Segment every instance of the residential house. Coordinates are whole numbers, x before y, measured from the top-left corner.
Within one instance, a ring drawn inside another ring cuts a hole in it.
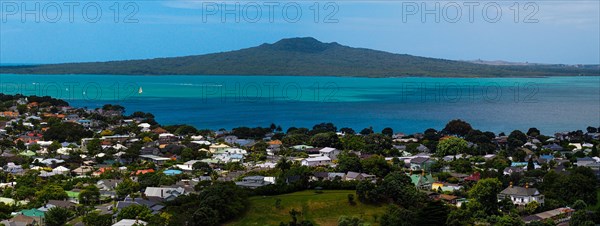
[[[434,160],[428,157],[415,157],[410,160],[410,166],[411,170],[424,170],[429,171],[431,167],[435,162]]]
[[[266,186],[264,185],[274,184],[274,178],[270,177],[258,176],[249,176],[243,178],[242,181],[236,182],[236,185],[242,187],[253,189],[259,187]]]
[[[169,133],[161,133],[163,134],[159,134],[159,138],[158,139],[160,144],[166,144],[177,141],[178,139],[178,137],[173,134]]]
[[[225,150],[226,149],[231,147],[225,144],[213,144],[209,146],[209,151],[212,153],[214,153]]]
[[[71,122],[75,122],[81,119],[79,115],[75,114],[71,114],[66,116],[65,116],[64,120],[67,121]]]
[[[433,182],[431,186],[431,190],[438,191],[440,190],[444,192],[453,192],[461,189],[462,187],[461,185],[455,184],[439,182]]]
[[[144,195],[149,198],[157,198],[163,200],[169,201],[174,199],[179,196],[182,195],[186,194],[185,189],[179,187],[175,188],[169,187],[147,187],[144,192]]]
[[[427,174],[426,175],[424,171],[420,174],[416,174],[408,173],[406,174],[411,178],[411,182],[415,185],[416,188],[424,190],[430,190],[432,187],[432,185],[435,181],[431,174]]]
[[[94,169],[93,167],[89,166],[81,166],[71,171],[72,172],[80,176],[85,175],[92,172]]]
[[[193,171],[193,165],[198,162],[201,162],[201,160],[191,160],[181,164],[177,164],[176,167],[184,171]]]
[[[588,165],[596,163],[596,160],[590,157],[586,157],[582,158],[577,158],[577,162],[575,164],[578,166],[588,166]]]
[[[17,214],[10,219],[2,221],[0,221],[0,224],[3,224],[7,226],[31,226],[38,225],[41,223],[37,218],[26,216],[21,214]]]
[[[554,160],[555,157],[552,155],[540,155],[537,161],[539,164],[548,163],[553,160]]]
[[[81,120],[76,121],[84,127],[89,128],[94,126],[94,124],[92,120],[85,119],[81,119]]]
[[[45,212],[43,212],[37,209],[33,208],[32,209],[28,209],[22,210],[19,212],[21,215],[27,216],[35,219],[36,222],[43,222],[45,217]]]
[[[136,219],[122,219],[111,226],[134,226],[147,225],[147,222]]]
[[[5,172],[13,174],[18,174],[23,172],[23,169],[21,165],[17,165],[12,162],[10,162],[6,164],[8,165],[3,166],[2,169]]]
[[[156,155],[160,154],[160,149],[156,147],[144,147],[140,150],[140,154],[143,155]]]
[[[429,148],[428,148],[422,144],[420,144],[416,149],[421,153],[429,153],[430,149],[429,151]]]
[[[463,159],[471,157],[470,155],[460,154],[456,154],[458,155],[448,155],[443,157],[443,160],[447,162],[449,162],[459,159]]]
[[[337,160],[337,156],[339,155],[341,151],[335,148],[327,147],[319,150],[319,154],[320,152],[321,156],[324,156],[328,157],[332,160]]]
[[[527,224],[538,221],[542,221],[543,222],[549,219],[555,224],[562,225],[561,223],[567,222],[569,221],[571,216],[575,211],[575,210],[568,207],[563,207],[565,208],[559,208],[527,216],[522,218],[523,221]]]
[[[480,172],[474,172],[474,173],[470,175],[463,179],[466,181],[471,181],[476,182],[480,180],[481,179],[481,175]]]
[[[440,200],[446,203],[453,204],[451,205],[456,205],[458,201],[458,197],[453,195],[441,194],[437,197],[437,200]]]
[[[275,153],[279,152],[281,149],[281,144],[269,144],[269,145],[266,150],[267,151],[267,155],[271,156],[275,155]]]
[[[101,190],[109,191],[113,191],[117,186],[118,184],[122,182],[122,180],[120,179],[106,179],[102,180],[99,180],[96,184],[97,187]]]
[[[141,123],[137,125],[140,129],[141,132],[149,132],[150,130],[151,125],[148,123]]]
[[[512,167],[506,167],[503,171],[503,175],[510,175],[514,173],[522,173],[526,170],[522,167],[514,167],[510,166]]]
[[[170,158],[157,156],[155,155],[140,155],[140,159],[141,158],[145,160],[153,162],[158,165],[162,165],[163,164],[167,161],[171,160]]]
[[[316,172],[310,177],[310,181],[329,180],[336,180],[334,179],[343,180],[346,176],[346,174],[344,173],[326,172]]]
[[[544,196],[535,188],[529,188],[528,184],[525,185],[525,187],[513,186],[511,181],[511,185],[498,194],[498,201],[502,200],[506,198],[510,199],[515,205],[526,205],[531,202],[535,201],[540,204],[544,204]]]
[[[348,181],[352,181],[357,180],[357,181],[368,180],[373,181],[377,178],[375,177],[377,176],[364,173],[361,173],[349,171],[346,175],[345,174],[344,180]]]
[[[304,159],[301,161],[301,165],[306,166],[317,166],[328,165],[332,162],[330,158],[326,156],[320,156],[318,157],[311,157]]]
[[[52,205],[56,207],[58,207],[70,209],[74,209],[76,206],[76,204],[68,201],[58,200],[50,200],[46,203],[49,205]]]
[[[237,141],[238,137],[233,135],[231,135],[224,137],[225,144],[226,143],[233,144]]]
[[[553,144],[544,145],[543,148],[548,149],[550,149],[552,151],[562,151],[563,149],[564,148],[559,145],[555,143],[551,143]]]
[[[306,145],[294,145],[296,146],[292,146],[292,150],[293,149],[297,151],[304,151],[306,149],[314,148],[314,147]]]

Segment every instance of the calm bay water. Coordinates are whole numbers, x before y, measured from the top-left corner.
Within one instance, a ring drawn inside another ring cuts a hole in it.
[[[313,77],[291,76],[139,76],[105,75],[22,75],[0,74],[0,92],[10,94],[21,93],[27,95],[47,95],[67,100],[72,106],[96,108],[108,103],[124,105],[127,112],[142,111],[153,113],[161,124],[192,124],[199,128],[217,129],[244,126],[266,126],[275,123],[284,127],[297,126],[308,127],[321,122],[332,122],[340,127],[351,127],[357,130],[371,126],[378,131],[387,126],[406,133],[421,132],[428,128],[440,129],[451,119],[460,118],[470,122],[475,128],[497,132],[509,132],[515,129],[525,130],[530,127],[537,127],[545,133],[580,129],[584,130],[588,126],[600,126],[600,77],[501,78],[426,78],[420,77],[384,78]]]

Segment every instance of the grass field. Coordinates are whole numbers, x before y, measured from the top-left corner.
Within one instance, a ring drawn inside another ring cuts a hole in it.
[[[354,190],[325,190],[320,195],[311,190],[282,195],[264,197],[262,196],[250,198],[250,205],[246,213],[238,219],[225,225],[233,226],[260,225],[279,225],[280,222],[289,222],[291,218],[288,212],[293,208],[302,212],[302,215],[297,219],[301,220],[306,219],[322,226],[332,226],[337,225],[338,218],[343,215],[350,216],[359,216],[366,222],[372,225],[376,225],[374,216],[380,217],[385,210],[385,206],[380,206],[366,205],[356,201],[355,205],[350,205],[348,201],[348,194],[354,194],[356,200],[356,195]],[[280,208],[276,208],[275,204],[277,199],[281,199]]]

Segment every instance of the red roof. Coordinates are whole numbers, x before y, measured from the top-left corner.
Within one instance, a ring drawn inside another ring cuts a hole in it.
[[[134,173],[137,175],[142,174],[151,173],[155,172],[154,169],[147,169],[143,170],[138,170]]]
[[[470,181],[478,181],[482,178],[481,177],[479,172],[476,172],[471,175],[465,178],[465,180]]]

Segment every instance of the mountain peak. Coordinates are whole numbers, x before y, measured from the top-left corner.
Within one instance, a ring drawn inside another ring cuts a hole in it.
[[[284,51],[302,52],[306,52],[311,53],[321,52],[329,48],[340,45],[336,43],[324,43],[312,37],[299,37],[295,38],[290,38],[282,39],[272,44],[264,44],[260,46],[265,47],[272,49]]]

